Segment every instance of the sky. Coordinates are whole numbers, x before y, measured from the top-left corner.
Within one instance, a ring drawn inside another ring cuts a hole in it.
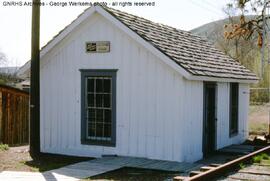
[[[140,7],[128,6],[124,7],[118,6],[114,8],[149,19],[155,22],[169,25],[182,30],[190,30],[192,29],[213,21],[225,18],[226,16],[222,10],[230,0],[104,0],[101,2],[155,2],[155,6],[147,7],[146,6]],[[1,66],[21,66],[30,59],[31,51],[31,14],[32,6],[20,6],[20,3],[31,2],[31,0],[1,0],[0,5],[0,52],[3,52],[6,56],[8,60],[7,65],[0,65]],[[41,7],[41,20],[40,35],[41,47],[47,43],[55,35],[79,15],[88,7],[82,6],[73,7],[69,6],[54,6],[53,4],[58,3],[58,4],[71,1],[90,2],[95,2],[92,0],[44,0],[42,1],[49,4]],[[9,4],[16,1],[17,5],[9,5]]]

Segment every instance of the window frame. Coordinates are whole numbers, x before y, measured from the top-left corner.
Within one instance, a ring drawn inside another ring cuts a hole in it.
[[[81,75],[81,144],[90,145],[95,145],[106,146],[115,147],[116,143],[116,81],[117,69],[80,69]],[[87,110],[86,101],[86,93],[87,89],[86,84],[86,78],[90,77],[94,77],[96,76],[102,76],[106,77],[107,76],[111,77],[112,83],[111,92],[112,106],[111,110],[112,114],[111,121],[111,139],[110,141],[100,140],[93,140],[86,137],[88,137],[86,129],[88,128],[87,125],[88,123],[86,119],[87,113],[86,108]]]
[[[234,137],[234,136],[238,135],[239,129],[238,131],[239,127],[239,83],[230,83],[230,92],[229,109],[229,135],[230,137]],[[233,108],[233,105],[232,105],[234,97],[233,96],[233,91],[236,91],[238,92],[234,95],[236,95],[236,98],[235,98],[237,102],[236,104],[237,108]],[[236,120],[237,124],[236,122],[236,128],[232,128],[233,124],[231,123],[235,120],[231,120],[233,119],[233,114],[237,114],[235,122]],[[233,90],[233,86],[236,86],[236,88],[237,89]],[[233,113],[233,111],[236,111],[236,113]]]

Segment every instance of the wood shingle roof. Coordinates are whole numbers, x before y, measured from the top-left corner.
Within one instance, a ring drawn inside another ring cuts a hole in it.
[[[117,10],[107,7],[103,7],[104,9],[140,36],[173,60],[180,66],[195,76],[204,76],[222,78],[224,78],[254,80],[258,79],[255,74],[248,69],[219,50],[212,44],[206,40],[199,36],[191,34],[190,32],[180,30],[169,26],[156,23],[146,19]]]

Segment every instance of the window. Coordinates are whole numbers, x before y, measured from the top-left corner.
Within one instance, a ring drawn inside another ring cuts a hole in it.
[[[116,114],[115,102],[116,94],[115,96],[116,88],[116,70],[81,70],[82,78],[82,124],[81,128],[82,134],[82,144],[89,144],[113,146],[115,145],[115,127],[116,129],[115,120]]]
[[[230,136],[233,136],[237,134],[238,132],[238,106],[239,88],[239,84],[237,83],[231,83],[230,86]]]

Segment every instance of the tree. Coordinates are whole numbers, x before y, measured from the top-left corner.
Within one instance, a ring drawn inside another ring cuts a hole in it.
[[[6,55],[2,52],[0,50],[0,64],[1,66],[6,65],[7,61],[7,59]]]
[[[247,41],[240,36],[234,36],[236,37],[230,39],[228,38],[224,38],[222,34],[222,27],[227,25],[227,27],[229,23],[231,25],[239,23],[239,16],[237,16],[237,11],[229,5],[225,9],[224,7],[223,12],[229,17],[223,21],[222,20],[222,24],[216,25],[216,34],[220,36],[216,38],[217,46],[224,52],[231,57],[247,67],[248,68],[254,70],[255,68],[256,62],[259,56],[259,49],[256,45],[256,38],[253,36],[250,37],[249,41]],[[246,19],[251,19],[255,16],[247,16]]]
[[[13,74],[8,72],[8,68],[9,67],[5,67],[8,65],[8,60],[5,54],[6,53],[4,53],[0,51],[0,67],[5,68],[7,70],[6,73],[4,69],[2,69],[4,70],[0,72],[0,84],[6,84],[4,85],[8,84],[10,85],[15,83],[19,81],[20,80],[16,77],[15,73]]]
[[[232,3],[228,4],[228,8],[236,12],[240,13],[239,19],[237,23],[233,23],[224,25],[224,37],[229,40],[232,39],[241,38],[248,41],[256,37],[258,47],[262,49],[260,54],[261,58],[260,66],[261,64],[260,76],[264,78],[265,66],[265,56],[268,56],[268,64],[270,60],[270,50],[268,45],[268,50],[266,53],[265,48],[269,43],[269,38],[267,32],[269,32],[270,30],[268,23],[270,17],[268,12],[269,10],[270,0],[232,0]],[[251,14],[254,16],[249,16]]]
[[[266,15],[266,11],[269,7],[270,3],[270,0],[233,0],[233,3],[230,3],[227,5],[229,9],[233,9],[240,12],[239,20],[238,23],[228,24],[225,25],[224,28],[225,29],[224,36],[227,39],[242,38],[246,40],[248,40],[254,35],[256,35],[257,39],[257,43],[259,47],[262,47],[264,42],[263,43],[264,36],[266,29],[265,27],[268,26],[267,21],[269,17],[270,16]],[[245,17],[249,14],[255,14],[254,18],[248,19]]]

